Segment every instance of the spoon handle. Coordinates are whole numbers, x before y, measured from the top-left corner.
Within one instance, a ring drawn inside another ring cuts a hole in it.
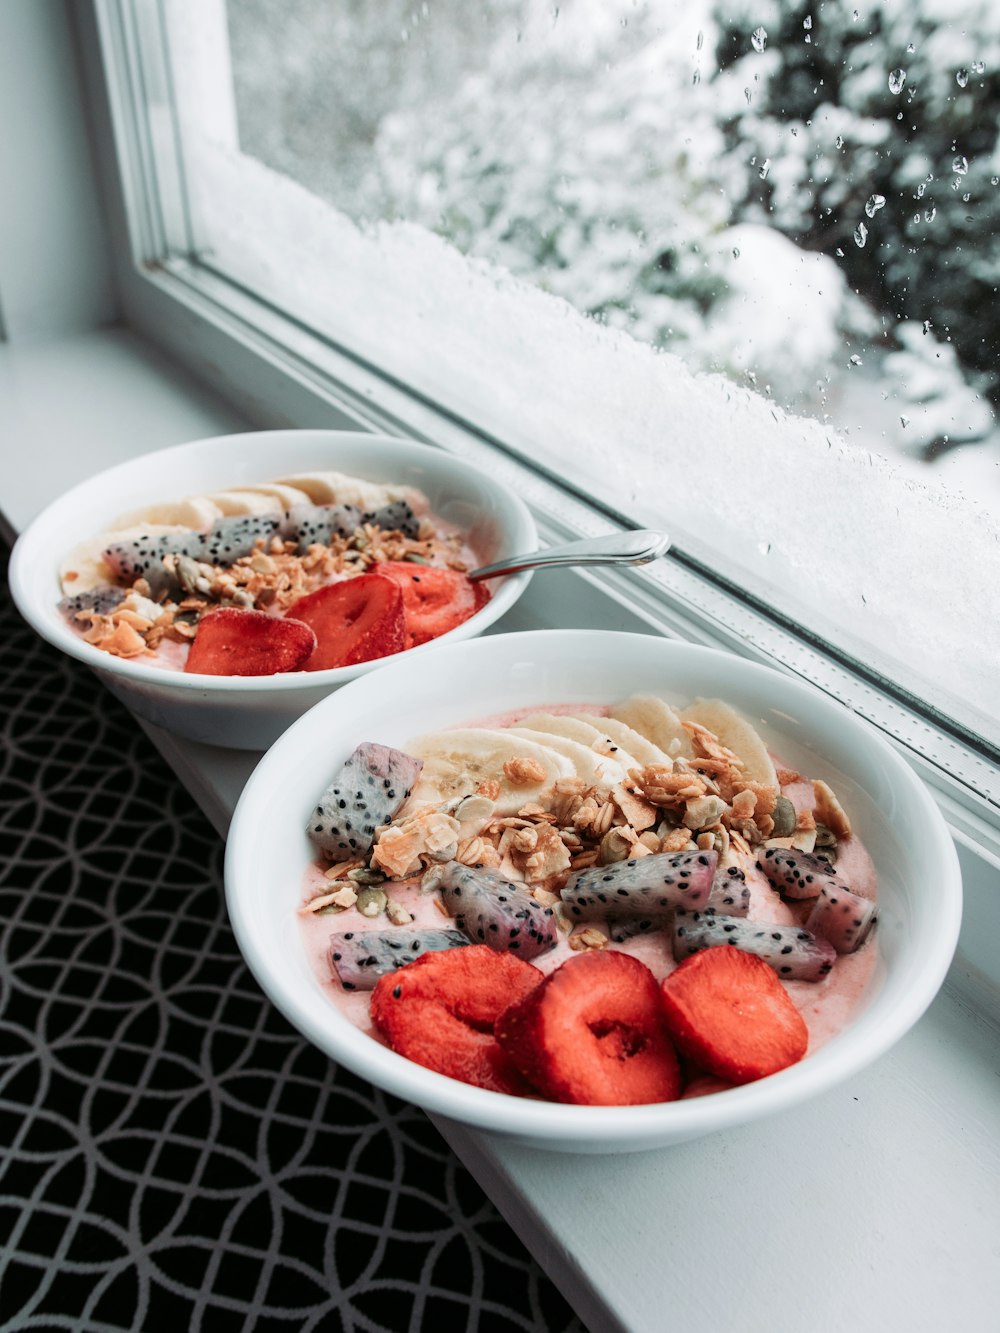
[[[472,571],[467,577],[474,581],[529,569],[557,566],[618,564],[633,565],[646,564],[669,550],[670,540],[664,532],[641,530],[628,532],[607,534],[505,559]]]

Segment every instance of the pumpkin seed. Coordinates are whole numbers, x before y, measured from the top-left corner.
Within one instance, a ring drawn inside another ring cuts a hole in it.
[[[779,795],[772,817],[774,825],[771,837],[784,837],[791,836],[796,829],[797,815],[793,803],[787,798]]]
[[[358,894],[356,906],[360,914],[370,918],[380,915],[385,911],[388,901],[387,895],[383,890],[373,887],[363,887]]]

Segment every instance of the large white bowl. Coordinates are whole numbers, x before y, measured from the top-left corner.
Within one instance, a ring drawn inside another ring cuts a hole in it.
[[[537,548],[535,521],[518,496],[474,466],[439,449],[409,441],[361,433],[320,430],[286,430],[213,437],[146,454],[102,472],[63,494],[36,517],[14,545],[9,573],[11,592],[22,615],[47,641],[93,668],[114,694],[145,719],[183,737],[238,749],[263,749],[304,712],[341,685],[381,666],[380,660],[317,672],[294,672],[265,677],[209,677],[165,670],[154,665],[114,658],[82,640],[56,608],[61,595],[57,572],[61,559],[78,543],[99,533],[124,513],[154,502],[267,481],[298,472],[332,469],[374,481],[411,484],[428,495],[434,514],[465,529],[484,563]],[[528,585],[529,572],[492,582],[492,599],[470,619],[433,642],[405,652],[407,660],[420,660],[443,643],[477,635],[507,611]]]
[[[438,1115],[530,1145],[566,1151],[619,1152],[670,1144],[792,1107],[856,1073],[897,1041],[922,1014],[941,984],[956,945],[961,909],[960,873],[952,842],[937,807],[904,761],[871,728],[816,690],[777,672],[724,653],[643,635],[564,630],[513,634],[441,647],[432,657],[397,661],[328,698],[282,736],[256,769],[238,805],[230,831],[226,862],[226,897],[237,940],[260,985],[289,1020],[323,1051],[373,1083]],[[566,703],[611,703],[634,691],[651,691],[682,704],[696,695],[723,697],[752,719],[785,762],[832,784],[873,857],[879,877],[881,915],[876,937],[880,960],[863,1002],[848,1027],[813,1055],[786,1071],[741,1088],[670,1104],[612,1108],[554,1104],[491,1093],[436,1074],[392,1052],[345,1020],[315,979],[300,939],[296,912],[312,850],[304,831],[311,808],[337,768],[359,742],[369,740],[404,748],[414,735],[522,707]]]

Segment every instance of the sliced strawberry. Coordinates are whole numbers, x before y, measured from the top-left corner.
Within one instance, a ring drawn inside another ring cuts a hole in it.
[[[480,583],[474,583],[458,571],[404,562],[385,562],[378,565],[379,574],[395,581],[402,590],[406,627],[406,648],[413,647],[437,637],[464,622],[489,601],[489,591]]]
[[[443,952],[421,954],[416,960],[378,980],[372,993],[370,1014],[377,1029],[394,1051],[441,1074],[490,1090],[523,1095],[532,1091],[503,1053],[492,1034],[495,1020],[509,1003],[528,994],[543,981],[541,971],[511,954],[497,954],[484,945],[470,945]]]
[[[259,611],[223,607],[201,617],[184,668],[187,673],[240,676],[269,675],[302,669],[316,647],[316,637],[311,628],[297,620],[277,617]]]
[[[692,955],[663,981],[661,991],[667,1026],[679,1050],[702,1069],[733,1084],[740,1084],[759,1079],[796,1063],[805,1055],[809,1037],[806,1025],[772,968],[762,958],[722,944]]]
[[[550,974],[541,985],[506,1010],[495,1024],[497,1041],[523,1075],[551,1099],[571,1103],[599,1105],[631,1105],[675,1100],[680,1095],[681,1081],[678,1060],[666,1030],[656,979],[644,964],[630,955],[609,950],[575,955]]]
[[[317,641],[315,650],[305,665],[306,670],[315,671],[373,660],[401,651],[405,646],[405,628],[402,592],[392,580],[372,574],[365,574],[323,587],[295,602],[288,610],[288,616],[302,621],[314,631]]]

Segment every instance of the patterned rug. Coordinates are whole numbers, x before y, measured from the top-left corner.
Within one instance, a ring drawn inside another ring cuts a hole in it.
[[[0,605],[0,683],[3,737],[0,829],[0,1330],[204,1331],[325,1330],[368,1333],[444,1330],[581,1333],[582,1326],[421,1112],[366,1086],[308,1045],[264,999],[232,940],[222,897],[222,843],[131,718],[86,671],[37,639],[13,610],[4,582]]]

